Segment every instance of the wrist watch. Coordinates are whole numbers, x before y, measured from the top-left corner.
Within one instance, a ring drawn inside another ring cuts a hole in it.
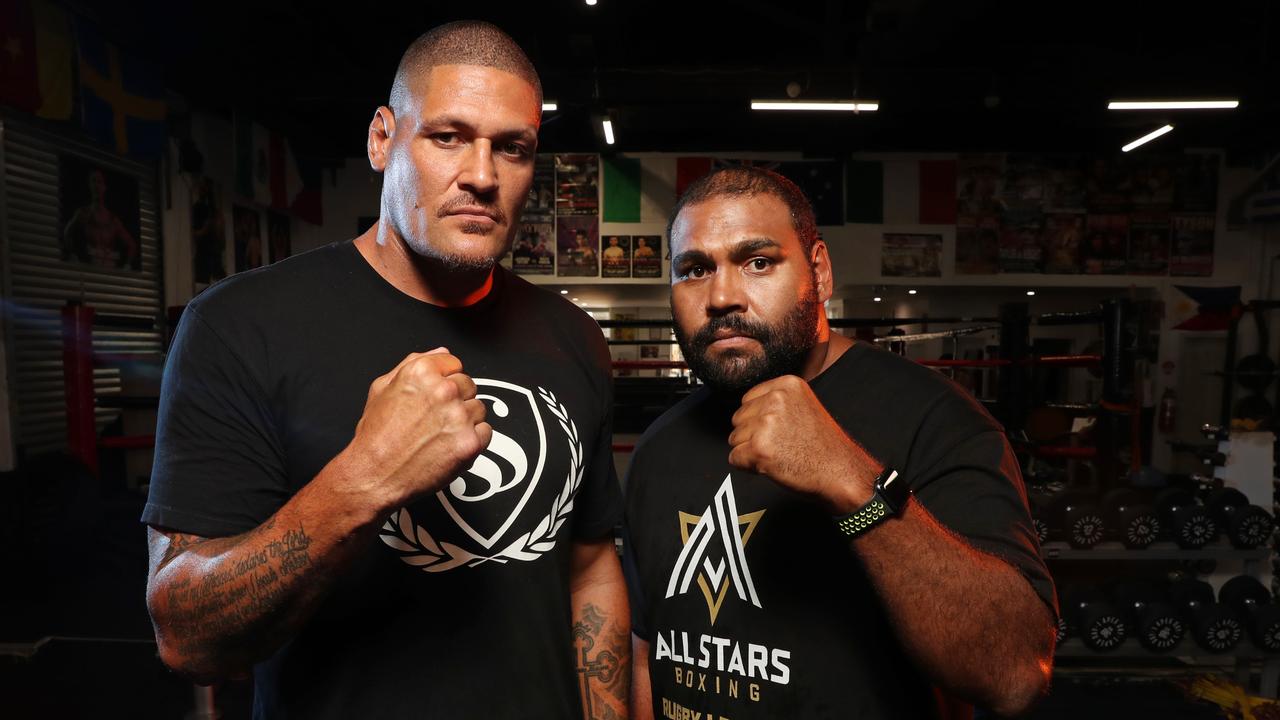
[[[872,498],[859,509],[847,515],[834,517],[838,529],[848,537],[857,537],[885,520],[899,515],[912,495],[907,483],[896,470],[886,467],[875,480]]]

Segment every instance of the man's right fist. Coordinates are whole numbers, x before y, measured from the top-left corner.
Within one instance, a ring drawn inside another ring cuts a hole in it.
[[[420,496],[434,492],[450,482],[478,456],[489,443],[493,430],[485,420],[485,406],[476,396],[476,385],[462,370],[461,361],[442,347],[429,352],[410,354],[394,369],[372,382],[363,414],[357,425],[354,438],[346,450],[360,467],[370,472],[376,485],[374,489],[389,508],[401,506]]]

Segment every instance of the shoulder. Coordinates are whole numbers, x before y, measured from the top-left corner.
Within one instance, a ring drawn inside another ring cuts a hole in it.
[[[322,291],[333,286],[344,272],[351,271],[349,243],[338,243],[317,248],[266,266],[234,274],[216,283],[191,300],[187,310],[194,310],[206,323],[215,326],[254,324],[282,312],[309,312],[309,303],[325,296]]]

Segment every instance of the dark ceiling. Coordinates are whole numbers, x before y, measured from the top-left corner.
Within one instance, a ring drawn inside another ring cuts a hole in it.
[[[288,133],[299,152],[328,160],[362,155],[367,121],[384,98],[400,53],[415,36],[441,22],[470,16],[494,21],[525,47],[542,75],[546,94],[562,108],[544,119],[542,150],[604,149],[596,120],[602,110],[612,112],[622,151],[787,150],[825,157],[848,151],[1112,150],[1170,120],[1177,130],[1159,142],[1161,150],[1224,146],[1240,157],[1259,157],[1280,148],[1280,6],[1278,0],[1217,0],[1191,3],[1113,2],[995,2],[988,0],[815,0],[710,2],[658,0],[601,0],[592,8],[580,0],[459,5],[440,3],[335,3],[330,10],[299,0],[143,1],[73,7],[125,48],[163,65],[171,89],[193,109],[221,113],[247,111],[271,128]],[[782,98],[793,80],[806,98],[860,97],[880,100],[881,112],[857,116],[842,114],[758,113],[747,109],[750,98]],[[1107,112],[1108,98],[1237,96],[1243,105],[1235,111],[1164,114]]]

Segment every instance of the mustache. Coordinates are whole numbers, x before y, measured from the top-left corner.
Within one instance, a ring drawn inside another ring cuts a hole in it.
[[[443,218],[462,208],[479,208],[489,215],[499,224],[506,224],[507,218],[504,212],[495,204],[481,200],[475,195],[470,192],[447,199],[437,210],[437,218]]]
[[[715,339],[714,335],[719,331],[726,330],[754,339],[764,344],[773,336],[772,328],[765,324],[751,321],[738,314],[729,314],[711,318],[707,323],[694,334],[691,345],[700,350],[707,348]]]

